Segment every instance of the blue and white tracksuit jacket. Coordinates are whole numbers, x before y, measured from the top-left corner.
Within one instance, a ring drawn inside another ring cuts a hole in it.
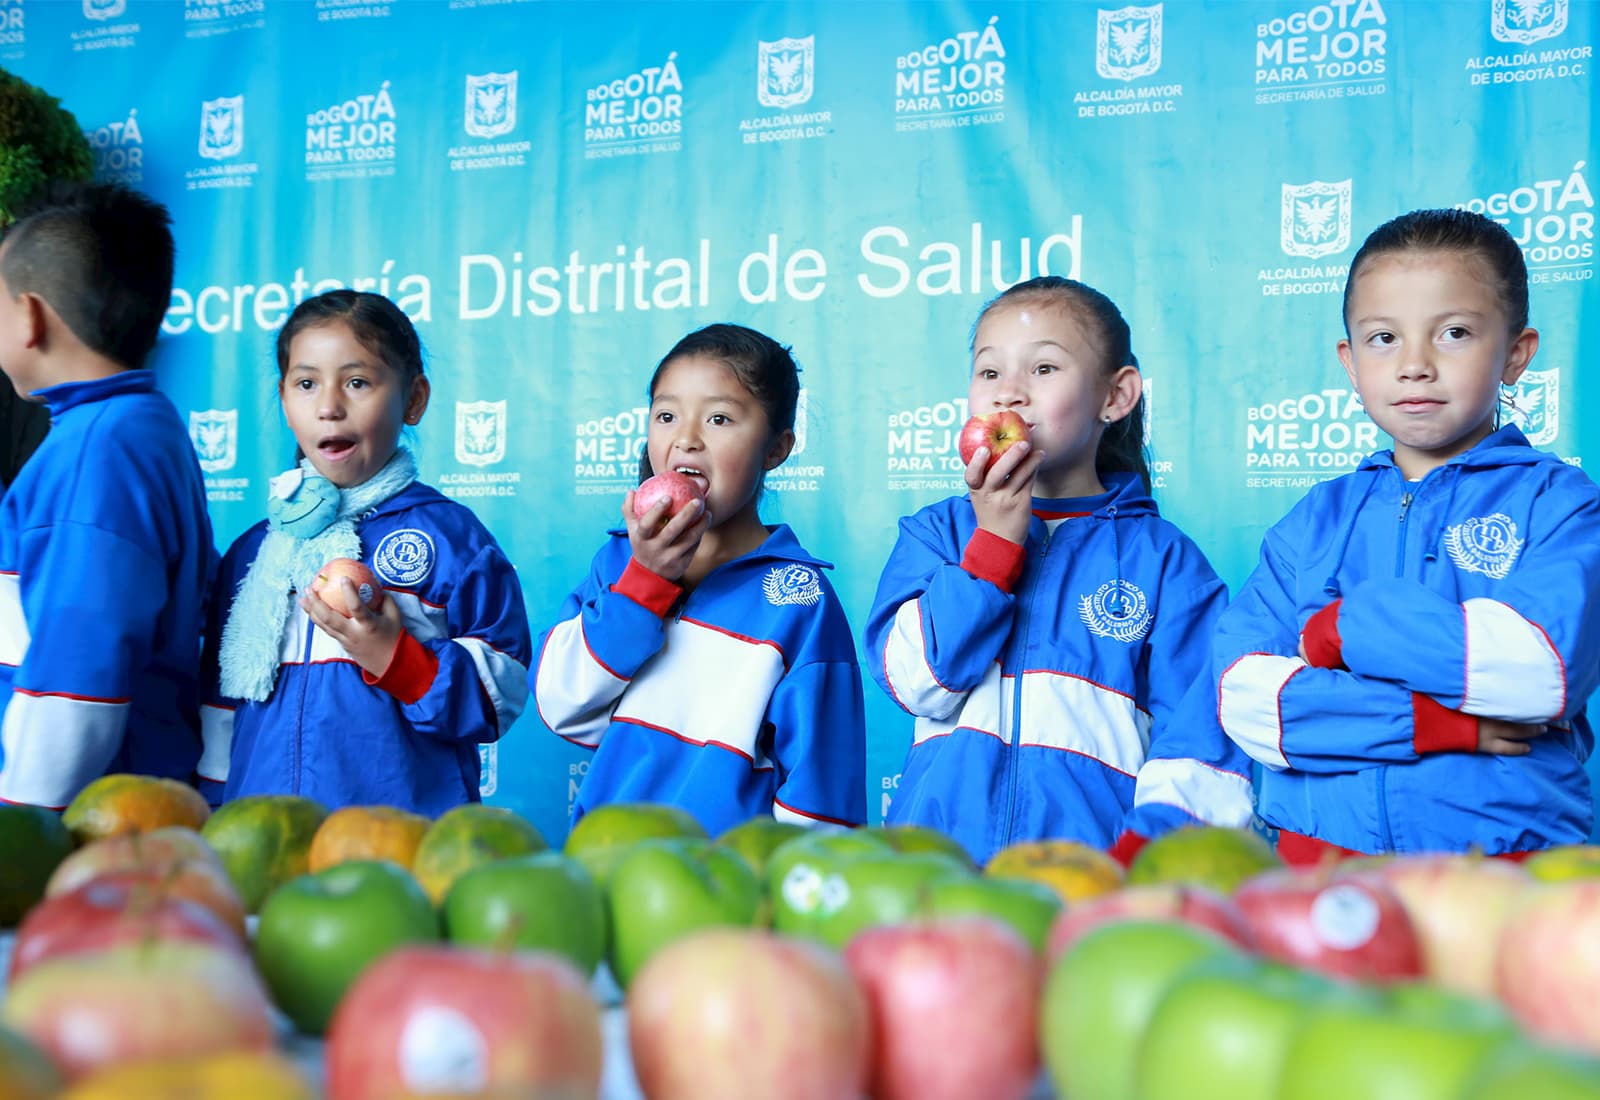
[[[1250,822],[1252,809],[1247,760],[1217,727],[1205,673],[1211,627],[1227,600],[1225,587],[1194,543],[1161,517],[1135,475],[1115,474],[1105,495],[1081,500],[1034,500],[1035,515],[1023,548],[980,529],[968,497],[946,499],[900,521],[900,535],[881,579],[866,631],[872,673],[902,708],[916,717],[914,739],[887,821],[931,826],[953,835],[981,862],[1013,841],[1068,838],[1107,849],[1198,821],[1237,826]],[[1039,514],[1088,513],[1046,524]]]
[[[299,794],[334,808],[347,805],[390,805],[431,816],[480,797],[479,744],[497,741],[526,706],[531,641],[518,577],[492,536],[470,509],[419,483],[413,483],[363,517],[357,527],[365,562],[403,613],[405,633],[383,678],[374,680],[295,603],[281,638],[281,663],[272,696],[262,703],[221,697],[214,640],[207,645],[203,779],[226,782],[225,799],[260,794]],[[263,520],[239,538],[224,558],[211,611],[208,639],[219,639],[234,593],[258,551],[267,526]]]
[[[1264,539],[1260,564],[1220,622],[1213,655],[1219,714],[1227,733],[1263,766],[1259,815],[1272,826],[1365,853],[1481,850],[1494,855],[1588,840],[1592,822],[1590,786],[1583,766],[1594,742],[1584,707],[1600,676],[1600,490],[1583,472],[1531,447],[1517,427],[1509,426],[1410,485],[1386,451],[1374,454],[1352,473],[1315,487]],[[1477,755],[1477,716],[1550,726],[1526,756]],[[1311,665],[1296,655],[1303,629]]]
[[[62,808],[89,782],[107,772],[127,771],[190,780],[199,757],[199,643],[208,583],[217,563],[203,479],[186,427],[147,369],[133,369],[108,378],[53,386],[36,392],[50,407],[52,429],[0,502],[0,800]]]
[[[759,548],[713,570],[689,593],[633,562],[626,534],[614,531],[594,559],[588,579],[563,603],[560,620],[544,637],[532,683],[539,716],[551,730],[577,744],[596,750],[573,809],[574,823],[590,809],[611,802],[662,802],[691,812],[712,835],[761,814],[813,825],[821,820],[856,825],[866,821],[864,710],[855,644],[841,604],[821,571],[829,566],[805,552],[788,526],[778,525]]]

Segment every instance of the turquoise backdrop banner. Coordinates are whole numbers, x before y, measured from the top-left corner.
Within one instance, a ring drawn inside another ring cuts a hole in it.
[[[899,516],[962,488],[954,439],[964,417],[969,333],[982,302],[1012,282],[1043,272],[1083,278],[1122,305],[1147,379],[1158,500],[1235,586],[1250,572],[1262,534],[1308,488],[1383,445],[1334,355],[1346,266],[1369,230],[1408,208],[1461,205],[1502,220],[1525,248],[1542,347],[1517,397],[1528,435],[1579,465],[1599,444],[1600,391],[1579,364],[1595,359],[1600,313],[1594,278],[1594,58],[1600,7],[1578,0],[1216,0],[1113,7],[1095,3],[539,3],[502,0],[0,0],[0,63],[61,97],[92,140],[99,177],[143,188],[171,206],[179,243],[177,282],[154,367],[192,428],[223,546],[263,514],[267,480],[293,457],[275,392],[274,332],[304,296],[346,284],[391,295],[416,321],[430,356],[434,401],[415,438],[424,479],[475,508],[517,564],[537,630],[580,579],[635,476],[652,365],[686,331],[717,319],[751,324],[794,346],[805,386],[794,456],[769,479],[763,518],[788,523],[825,559],[859,632]],[[532,708],[486,756],[485,796],[527,814],[555,841],[587,758],[545,730]],[[876,817],[892,798],[911,723],[869,680],[869,800]]]

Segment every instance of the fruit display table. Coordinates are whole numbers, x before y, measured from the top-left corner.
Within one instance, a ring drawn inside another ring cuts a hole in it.
[[[626,1017],[619,991],[603,967],[594,984],[594,991],[602,1006],[602,1026],[605,1056],[599,1100],[644,1100],[634,1075],[629,1056]],[[286,1023],[283,1028],[282,1049],[320,1086],[322,1082],[322,1040],[296,1034]],[[4,994],[4,976],[7,971],[15,937],[13,932],[0,931],[0,1000]],[[1029,1100],[1049,1100],[1053,1096],[1046,1078],[1042,1074]]]
[[[603,1007],[602,1022],[605,1056],[600,1097],[604,1100],[643,1100],[628,1057],[626,1019],[619,992],[605,973],[596,978],[594,990]],[[322,1040],[297,1034],[285,1023],[282,1030],[282,1049],[320,1086],[322,1082]],[[15,937],[12,931],[0,931],[0,1001],[4,998],[5,982]]]

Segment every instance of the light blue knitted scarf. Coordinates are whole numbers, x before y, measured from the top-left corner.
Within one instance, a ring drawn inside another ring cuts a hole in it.
[[[278,670],[282,632],[292,611],[295,592],[308,592],[318,570],[334,557],[363,558],[356,523],[369,511],[400,492],[415,480],[418,468],[410,451],[402,446],[379,472],[362,484],[342,491],[315,471],[309,459],[272,480],[268,509],[269,528],[255,558],[236,591],[222,635],[219,656],[221,691],[226,697],[263,702],[271,696]]]

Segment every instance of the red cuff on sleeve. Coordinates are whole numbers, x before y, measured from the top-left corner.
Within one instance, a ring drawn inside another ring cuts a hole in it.
[[[1137,854],[1148,842],[1148,838],[1133,831],[1129,830],[1123,832],[1116,842],[1108,850],[1109,855],[1124,867],[1129,866]]]
[[[1413,745],[1417,753],[1452,751],[1476,752],[1478,741],[1478,721],[1476,717],[1445,707],[1429,696],[1413,692]]]
[[[680,585],[661,577],[631,558],[618,581],[611,586],[611,590],[627,597],[658,616],[664,617],[682,592]]]
[[[1302,631],[1300,640],[1309,664],[1314,667],[1330,669],[1341,669],[1345,667],[1342,656],[1342,641],[1338,631],[1338,617],[1341,600],[1336,600],[1317,611],[1310,617]]]
[[[1011,592],[1020,577],[1025,559],[1025,547],[979,527],[974,532],[967,543],[961,563],[962,568],[978,579],[989,581],[1005,592]]]
[[[439,659],[408,632],[402,632],[389,663],[381,677],[373,677],[366,670],[362,670],[363,681],[370,686],[375,686],[385,691],[405,705],[414,704],[426,694],[436,677]]]

